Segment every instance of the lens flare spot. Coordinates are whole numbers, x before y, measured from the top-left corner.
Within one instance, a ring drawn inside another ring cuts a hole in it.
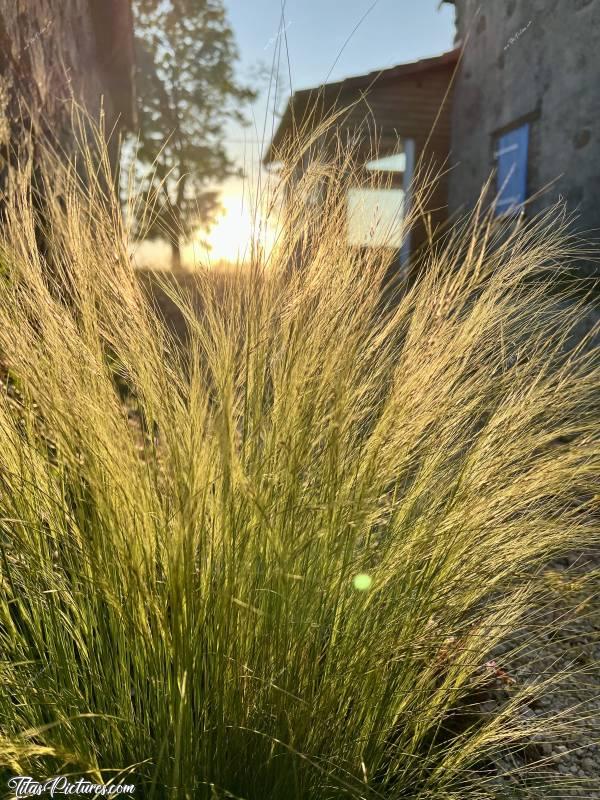
[[[363,573],[361,573],[356,575],[353,579],[353,585],[356,590],[361,591],[365,591],[371,588],[373,581],[370,575]]]

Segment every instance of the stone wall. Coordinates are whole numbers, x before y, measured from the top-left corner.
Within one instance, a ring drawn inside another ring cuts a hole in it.
[[[563,197],[567,201],[569,209],[578,213],[577,226],[585,230],[596,229],[595,236],[600,237],[600,0],[456,0],[457,40],[466,45],[455,88],[452,125],[452,146],[449,200],[451,212],[472,206],[494,166],[493,154],[495,134],[522,121],[530,122],[530,141],[528,165],[528,196],[542,193],[530,206],[533,213]]]

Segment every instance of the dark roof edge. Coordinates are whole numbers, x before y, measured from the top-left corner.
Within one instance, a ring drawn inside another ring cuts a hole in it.
[[[291,119],[293,106],[312,96],[321,96],[326,92],[330,94],[348,89],[366,89],[379,85],[442,68],[454,66],[458,63],[460,52],[460,47],[456,47],[437,56],[425,58],[357,76],[352,76],[342,80],[296,91],[289,99],[284,113],[262,160],[265,165],[273,161],[273,151],[279,144]]]
[[[380,84],[397,78],[401,78],[443,67],[457,64],[460,48],[454,48],[439,55],[397,65],[392,67],[370,72],[363,75],[351,76],[340,81],[325,84],[315,87],[300,90],[294,93],[294,97],[306,95],[318,91],[352,88],[368,88],[374,83]]]

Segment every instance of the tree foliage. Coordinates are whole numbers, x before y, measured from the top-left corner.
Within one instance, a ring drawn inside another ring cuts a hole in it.
[[[137,151],[138,162],[154,166],[145,197],[154,210],[146,234],[166,236],[172,245],[174,269],[180,266],[180,239],[209,218],[217,205],[217,193],[210,190],[211,185],[237,172],[224,147],[224,132],[228,120],[244,121],[244,105],[254,97],[253,91],[237,82],[233,71],[238,54],[233,34],[227,20],[222,0],[134,0],[136,34],[137,88],[139,100],[139,141]]]

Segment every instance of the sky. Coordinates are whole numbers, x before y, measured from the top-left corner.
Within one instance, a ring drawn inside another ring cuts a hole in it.
[[[438,54],[452,48],[454,33],[454,7],[436,0],[284,0],[225,0],[225,7],[239,50],[240,58],[237,67],[238,80],[259,90],[259,96],[248,113],[251,123],[247,128],[231,123],[226,133],[226,147],[235,164],[244,169],[252,186],[259,175],[261,157],[277,125],[274,110],[282,113],[291,90],[302,89]],[[246,193],[240,180],[230,179],[222,188],[223,211],[208,236],[214,258],[234,260],[240,240],[247,239],[251,222],[244,198]],[[281,82],[278,97],[267,102],[269,81],[272,74],[279,74]]]

